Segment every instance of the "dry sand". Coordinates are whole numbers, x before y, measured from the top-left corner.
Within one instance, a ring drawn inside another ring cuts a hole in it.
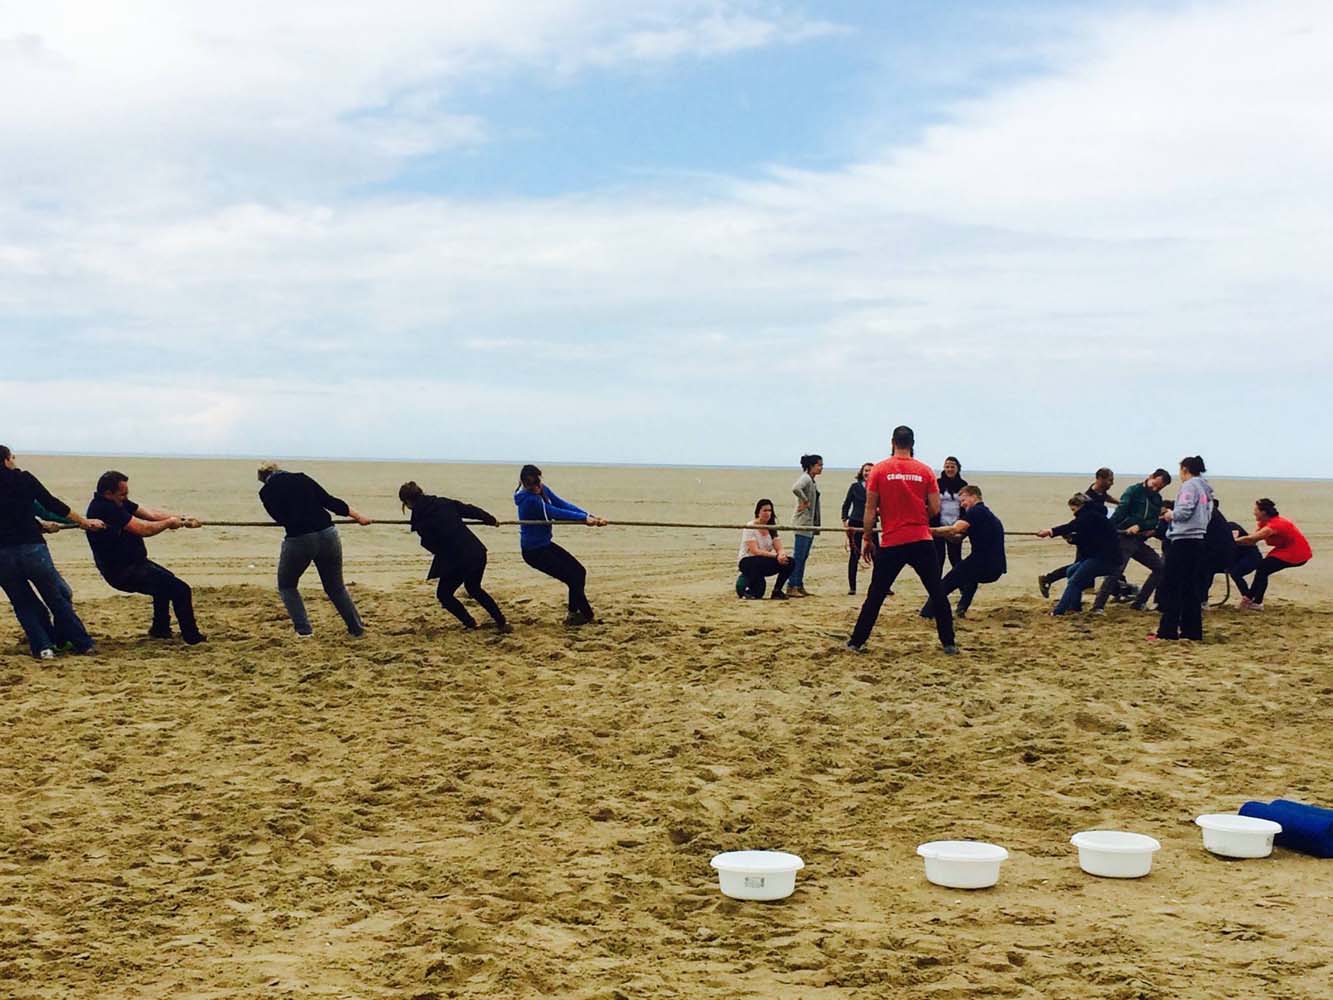
[[[455,997],[1328,997],[1333,976],[1333,892],[1329,864],[1279,850],[1268,860],[1231,863],[1202,852],[1193,816],[1276,795],[1333,803],[1333,676],[1329,485],[1219,481],[1232,517],[1266,494],[1311,533],[1317,560],[1275,579],[1263,617],[1210,611],[1204,645],[1166,648],[1141,642],[1152,621],[1114,605],[1104,619],[1049,620],[1030,580],[1065,557],[1063,543],[1014,540],[1007,580],[983,591],[959,634],[964,656],[946,659],[914,612],[922,595],[911,580],[887,606],[866,657],[840,652],[858,603],[846,595],[840,544],[828,535],[816,543],[805,602],[738,602],[730,593],[737,539],[732,533],[566,529],[560,539],[589,565],[598,625],[566,631],[558,586],[520,563],[512,529],[489,532],[490,587],[518,626],[512,638],[462,633],[434,603],[425,554],[400,528],[343,529],[349,576],[372,635],[348,641],[311,573],[308,598],[318,637],[295,641],[271,583],[279,531],[212,528],[150,540],[153,555],[192,582],[209,644],[193,649],[145,640],[147,599],[114,595],[92,573],[83,540],[68,532],[52,546],[102,654],[41,666],[24,655],[8,609],[0,662],[4,786],[0,788],[0,997]],[[787,509],[792,471],[548,468],[559,492],[607,517],[733,520],[762,492]],[[130,472],[133,497],[218,518],[258,518],[252,462],[23,458],[65,499],[82,499],[109,464]],[[404,477],[510,515],[511,467],[302,463],[331,488],[374,516],[399,516],[392,498]],[[720,897],[708,860],[715,851],[751,847],[793,850],[808,862],[794,896],[776,904],[740,904]],[[929,886],[914,846],[939,837],[992,839],[1011,850],[998,888],[972,894]],[[1080,873],[1068,836],[1101,825],[1140,830],[1164,843],[1151,877],[1124,883]],[[974,476],[1012,531],[1052,524],[1081,478]],[[831,472],[821,480],[831,519],[849,476]]]

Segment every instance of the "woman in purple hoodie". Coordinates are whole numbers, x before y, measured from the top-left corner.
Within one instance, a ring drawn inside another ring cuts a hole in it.
[[[529,463],[521,468],[519,489],[513,494],[519,520],[547,522],[543,524],[525,524],[520,527],[520,544],[522,557],[528,565],[566,584],[569,589],[566,625],[577,626],[592,622],[595,614],[585,594],[586,570],[574,556],[553,541],[550,523],[559,521],[581,523],[599,527],[607,522],[562,499],[543,483],[541,469]]]

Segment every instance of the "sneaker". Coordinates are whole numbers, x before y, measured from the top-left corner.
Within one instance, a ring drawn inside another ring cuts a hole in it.
[[[94,643],[83,649],[73,649],[71,646],[71,650],[75,655],[86,656],[96,655],[98,651],[96,645]]]
[[[1265,606],[1261,603],[1257,603],[1250,601],[1247,605],[1243,605],[1244,609],[1249,611],[1262,612]]]
[[[945,645],[941,648],[945,655],[958,655],[959,651],[957,645]]]
[[[855,589],[849,589],[848,594],[848,596],[855,596],[857,592],[856,591]]]
[[[788,596],[786,593],[780,590],[775,590],[770,597],[771,600],[787,600]]]
[[[1247,610],[1253,606],[1253,602],[1249,596],[1241,596],[1239,603],[1239,608]]]
[[[494,630],[499,634],[505,635],[514,633],[514,627],[507,622],[501,622],[494,625]]]
[[[754,601],[763,599],[758,595],[754,594],[747,591],[741,595],[741,599],[745,600]],[[566,624],[573,624],[567,618]]]
[[[1039,574],[1038,579],[1038,585],[1041,596],[1044,599],[1050,599],[1050,585],[1047,581],[1044,575]]]
[[[198,632],[188,635],[182,635],[182,640],[188,645],[193,646],[206,642],[206,636]]]
[[[169,627],[165,629],[151,628],[147,634],[149,638],[159,640],[170,640],[174,638],[174,634]]]
[[[313,638],[314,633],[312,628],[307,628],[305,631],[297,630],[296,633],[297,638],[305,639]]]
[[[737,576],[735,583],[735,591],[737,597],[742,597],[744,594],[747,587],[747,581],[745,575],[742,574]]]
[[[852,653],[861,654],[866,654],[866,648],[864,644],[857,645],[848,640],[845,644],[844,648]]]
[[[52,648],[43,648],[38,653],[38,658],[42,660],[56,660],[56,651]]]
[[[1092,611],[1093,614],[1097,616],[1105,616],[1106,612],[1105,608],[1094,608]]]

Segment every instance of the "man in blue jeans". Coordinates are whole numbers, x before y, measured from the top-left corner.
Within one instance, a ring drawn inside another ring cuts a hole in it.
[[[73,608],[71,591],[55,567],[33,511],[36,504],[90,531],[100,531],[104,526],[100,520],[82,517],[53,495],[30,473],[17,468],[14,453],[6,446],[0,445],[0,587],[9,599],[34,656],[43,659],[54,659],[57,647],[67,647],[77,653],[92,653],[95,645]]]
[[[1117,571],[1119,564],[1119,547],[1118,534],[1106,515],[1104,504],[1090,501],[1086,495],[1079,493],[1072,496],[1068,503],[1074,518],[1067,523],[1037,532],[1041,538],[1073,536],[1076,547],[1076,561],[1068,568],[1068,582],[1052,614],[1058,616],[1074,611],[1082,611],[1082,592],[1091,587],[1097,578]]]

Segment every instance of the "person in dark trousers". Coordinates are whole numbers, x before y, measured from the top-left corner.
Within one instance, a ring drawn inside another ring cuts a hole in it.
[[[1119,533],[1117,567],[1116,571],[1107,575],[1098,591],[1093,607],[1093,611],[1101,611],[1117,589],[1128,563],[1132,560],[1146,567],[1150,573],[1130,606],[1135,610],[1143,610],[1155,591],[1163,565],[1161,558],[1147,543],[1153,537],[1159,523],[1162,508],[1161,491],[1172,482],[1172,477],[1166,470],[1159,468],[1142,482],[1133,484],[1124,491],[1111,517],[1112,527]]]
[[[903,566],[910,565],[924,586],[934,608],[937,633],[945,654],[957,654],[952,609],[942,590],[939,563],[929,526],[929,519],[938,515],[941,506],[934,470],[913,458],[914,434],[910,427],[898,426],[892,434],[893,455],[875,465],[866,480],[867,496],[863,521],[864,532],[863,557],[874,566],[871,583],[846,648],[857,653],[863,652],[886,597]],[[872,534],[878,521],[881,532],[878,547]]]
[[[82,655],[95,652],[95,645],[73,607],[72,592],[54,565],[43,535],[45,530],[34,515],[38,510],[67,520],[93,533],[104,528],[102,521],[83,517],[52,495],[34,475],[18,468],[15,455],[8,446],[0,445],[0,587],[8,598],[34,658],[53,660],[60,646]]]
[[[1304,535],[1294,523],[1280,514],[1273,500],[1261,497],[1254,505],[1256,531],[1236,537],[1236,545],[1244,547],[1253,547],[1264,541],[1271,547],[1256,569],[1253,583],[1246,587],[1241,579],[1236,580],[1242,592],[1241,607],[1246,610],[1262,611],[1269,577],[1280,571],[1305,565],[1313,556],[1312,549]]]
[[[1163,511],[1162,519],[1169,523],[1167,535],[1169,542],[1164,565],[1160,597],[1162,611],[1157,631],[1148,638],[1162,640],[1202,640],[1202,614],[1199,588],[1205,562],[1205,540],[1213,509],[1213,489],[1203,477],[1206,467],[1201,457],[1191,456],[1181,460],[1180,471],[1181,484],[1172,509]]]
[[[862,524],[866,495],[865,479],[873,467],[872,463],[866,463],[861,466],[857,476],[849,486],[841,508],[841,520],[846,532],[845,546],[848,553],[847,576],[848,574],[849,595],[856,595],[857,569],[860,561],[863,537]]]
[[[148,636],[158,639],[171,639],[170,610],[174,607],[182,640],[192,646],[207,639],[198,629],[193,609],[191,588],[167,569],[148,559],[144,539],[171,530],[199,528],[201,524],[197,519],[139,505],[128,498],[128,476],[112,469],[99,478],[94,495],[85,516],[105,522],[106,530],[87,534],[96,566],[108,585],[123,592],[150,595],[153,600],[153,617]]]
[[[1249,595],[1249,585],[1246,578],[1257,570],[1262,560],[1262,555],[1256,546],[1235,544],[1233,548],[1232,560],[1226,571],[1243,599]],[[1227,527],[1234,540],[1246,534],[1246,530],[1239,522],[1227,521]]]
[[[542,524],[520,526],[520,544],[522,557],[529,566],[566,584],[569,591],[566,625],[577,626],[594,621],[594,612],[585,594],[586,570],[575,557],[553,541],[551,523],[560,521],[582,523],[600,527],[606,524],[605,520],[594,516],[562,499],[543,483],[541,469],[529,463],[520,470],[520,485],[514,496],[519,520],[547,522]]]
[[[1099,507],[1104,517],[1108,511],[1108,505],[1111,501],[1110,491],[1114,484],[1114,473],[1109,467],[1102,467],[1095,471],[1093,483],[1082,492],[1087,501]],[[1051,585],[1060,580],[1066,579],[1078,560],[1076,555],[1075,563],[1068,563],[1049,572],[1039,575],[1038,580],[1039,591],[1044,599],[1049,599]],[[1067,537],[1067,541],[1072,542],[1072,537]]]
[[[428,494],[413,480],[401,485],[398,496],[405,509],[411,510],[410,530],[418,534],[422,547],[434,555],[427,579],[438,579],[437,596],[440,604],[470,630],[478,628],[477,622],[454,594],[461,585],[469,596],[486,611],[493,621],[497,632],[507,634],[513,631],[499,607],[481,585],[487,564],[487,549],[462,520],[466,517],[494,527],[498,520],[485,510],[464,502]]]
[[[931,532],[936,541],[969,538],[971,546],[970,554],[945,575],[941,583],[941,590],[946,597],[955,590],[960,591],[960,599],[955,612],[958,618],[965,618],[980,584],[997,582],[1007,570],[1003,524],[984,503],[981,488],[967,484],[959,489],[960,515],[951,525],[932,528]],[[934,618],[934,607],[928,599],[919,614],[925,618]]]
[[[1094,583],[1096,578],[1112,572],[1117,565],[1119,548],[1117,534],[1106,517],[1104,504],[1091,501],[1083,494],[1074,494],[1067,503],[1074,517],[1069,522],[1037,532],[1038,537],[1073,537],[1076,548],[1076,561],[1069,567],[1066,587],[1051,614],[1058,616],[1082,610],[1082,593]]]
[[[787,598],[784,587],[794,567],[793,560],[784,550],[777,530],[763,527],[774,523],[775,517],[772,499],[762,498],[756,503],[754,518],[742,532],[741,543],[738,555],[738,569],[741,575],[737,582],[737,594],[744,599],[756,600],[764,598],[767,576],[776,576],[772,600],[783,600]]]
[[[961,475],[961,464],[955,456],[948,456],[944,462],[937,483],[940,494],[941,508],[939,516],[932,519],[931,527],[950,527],[957,521],[961,513],[960,492],[968,483]],[[953,534],[939,534],[932,531],[943,574],[946,557],[950,568],[956,567],[962,562],[962,536]]]
[[[304,473],[283,470],[276,463],[268,462],[259,467],[258,478],[263,485],[259,492],[260,501],[273,520],[286,528],[278,562],[277,581],[280,596],[298,636],[309,637],[314,632],[298,587],[301,577],[313,561],[319,575],[324,591],[341,616],[350,635],[357,637],[364,635],[365,628],[343,579],[343,555],[339,533],[330,516],[330,512],[350,518],[362,526],[372,524],[371,519],[354,510],[344,501],[329,494],[319,483]]]

